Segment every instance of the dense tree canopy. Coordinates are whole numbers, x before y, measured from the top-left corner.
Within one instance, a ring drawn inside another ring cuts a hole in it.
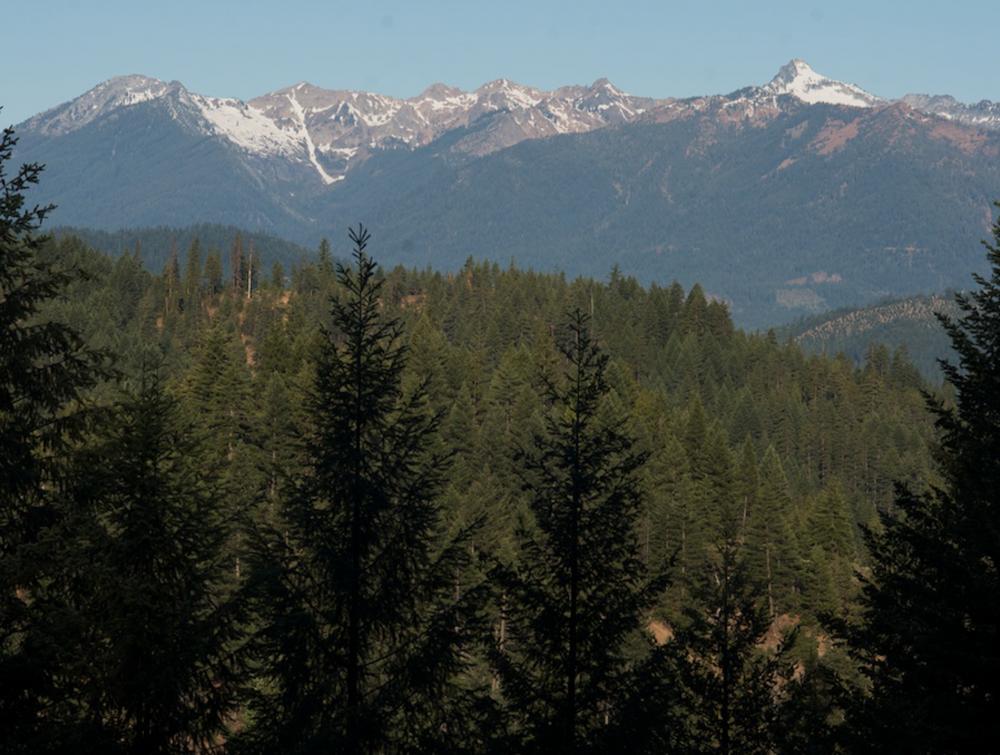
[[[959,359],[942,391],[924,385],[903,355],[872,347],[860,368],[845,357],[809,356],[794,344],[734,329],[725,306],[697,286],[641,286],[615,269],[605,282],[468,262],[456,273],[377,268],[359,227],[353,262],[337,266],[329,243],[311,260],[263,272],[251,238],[174,243],[162,269],[146,271],[134,250],[108,258],[71,235],[49,240],[37,234],[47,210],[25,205],[39,165],[4,177],[0,224],[0,717],[5,752],[122,751],[370,752],[609,751],[621,737],[648,752],[828,752],[836,747],[975,752],[995,733],[998,564],[1000,250],[988,247],[994,274],[957,302],[961,315],[944,323]],[[834,615],[847,620],[850,652],[827,636]],[[5,132],[0,161],[6,170],[14,138]]]

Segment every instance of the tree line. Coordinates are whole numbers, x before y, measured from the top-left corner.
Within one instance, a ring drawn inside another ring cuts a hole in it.
[[[958,302],[963,316],[945,324],[959,357],[943,390],[929,390],[903,356],[874,349],[860,370],[844,358],[809,357],[770,334],[748,335],[733,329],[724,305],[697,288],[644,288],[615,270],[605,284],[469,262],[457,275],[377,268],[364,227],[351,231],[352,258],[338,264],[325,243],[316,259],[266,275],[237,237],[227,255],[193,244],[155,276],[133,254],[107,259],[72,237],[52,241],[39,233],[49,209],[26,203],[42,167],[28,164],[2,180],[0,248],[0,486],[0,736],[9,752],[683,752],[990,751],[996,703],[997,561],[997,342],[1000,332],[1000,251],[988,248],[994,276]],[[7,171],[16,139],[8,129],[0,146],[0,168]]]

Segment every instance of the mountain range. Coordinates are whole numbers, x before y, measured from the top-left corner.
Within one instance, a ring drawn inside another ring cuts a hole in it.
[[[134,75],[116,78],[18,125],[18,158],[48,164],[37,200],[57,202],[56,223],[102,229],[204,223],[233,225],[310,245],[329,235],[337,248],[348,224],[361,220],[373,228],[381,261],[455,269],[469,256],[576,274],[606,275],[614,264],[645,281],[701,282],[712,296],[728,301],[738,322],[752,326],[783,322],[806,313],[968,284],[969,272],[983,268],[977,239],[985,234],[991,216],[990,199],[1000,196],[1000,103],[965,105],[947,96],[909,95],[893,101],[821,75],[801,60],[792,60],[770,82],[723,95],[658,99],[629,95],[606,80],[545,91],[500,79],[469,92],[437,83],[408,100],[364,92],[326,90],[305,82],[246,101],[196,95],[181,84]]]

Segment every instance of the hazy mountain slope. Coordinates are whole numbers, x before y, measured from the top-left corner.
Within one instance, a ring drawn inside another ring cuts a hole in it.
[[[230,249],[237,235],[241,234],[244,251],[252,246],[262,274],[266,276],[270,274],[269,266],[274,262],[281,262],[287,275],[293,265],[315,256],[315,251],[277,237],[258,232],[249,232],[231,226],[201,224],[180,228],[163,226],[125,229],[109,231],[64,226],[55,228],[53,232],[56,237],[72,235],[80,238],[91,247],[113,256],[135,252],[137,245],[147,269],[160,274],[175,247],[182,266],[188,249],[195,238],[199,240],[203,262],[209,251],[220,251],[224,268],[228,269]]]
[[[976,239],[985,234],[990,197],[1000,184],[996,136],[967,151],[935,133],[936,122],[899,105],[864,110],[820,105],[791,109],[762,124],[719,125],[715,112],[663,123],[641,123],[542,141],[529,141],[471,162],[431,147],[413,153],[372,160],[358,177],[321,199],[334,228],[363,217],[375,228],[382,255],[389,261],[455,267],[469,254],[573,273],[605,275],[615,263],[645,280],[702,282],[709,291],[732,302],[738,321],[753,326],[786,320],[805,312],[866,302],[890,296],[963,285],[984,260]]]
[[[819,74],[794,59],[768,83],[720,96],[658,100],[625,94],[607,81],[546,92],[501,79],[468,93],[438,84],[405,101],[368,93],[327,90],[303,83],[244,102],[193,94],[180,85],[133,75],[112,80],[21,125],[18,158],[48,163],[47,176],[35,198],[60,204],[55,223],[103,228],[219,223],[278,235],[313,247],[323,235],[339,243],[348,224],[364,221],[376,231],[382,261],[456,268],[468,255],[576,274],[605,275],[615,263],[644,280],[702,282],[710,292],[731,302],[738,322],[751,326],[787,321],[805,313],[963,285],[983,261],[975,241],[988,227],[990,200],[1000,193],[1000,133],[988,103],[977,104],[972,121],[939,97],[893,102]]]
[[[199,122],[189,113],[166,97],[115,110],[67,133],[54,135],[28,130],[19,133],[17,156],[23,160],[38,160],[46,164],[45,179],[38,194],[60,206],[53,219],[58,224],[111,228],[157,225],[187,225],[194,221],[224,223],[251,228],[283,230],[306,220],[276,192],[276,171],[260,171],[241,159],[233,145],[206,137],[198,131]]]
[[[901,347],[905,348],[910,360],[926,377],[937,383],[942,376],[937,360],[943,358],[954,359],[954,353],[949,339],[936,317],[937,312],[957,317],[958,311],[951,294],[940,296],[922,296],[884,302],[864,308],[841,310],[805,319],[789,327],[784,333],[809,352],[833,355],[843,353],[859,364],[863,363],[870,347],[874,344],[884,344],[892,351]]]

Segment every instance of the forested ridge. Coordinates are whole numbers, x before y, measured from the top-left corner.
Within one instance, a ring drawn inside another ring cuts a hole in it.
[[[772,334],[747,334],[698,286],[646,286],[616,271],[602,282],[470,261],[457,273],[379,268],[377,229],[351,231],[351,263],[337,264],[324,241],[313,260],[264,270],[238,235],[223,250],[196,239],[151,273],[132,252],[112,259],[71,235],[45,239],[39,229],[47,210],[25,204],[40,166],[27,166],[4,182],[0,283],[3,285],[0,722],[6,750],[13,752],[880,752],[897,739],[896,719],[913,751],[989,752],[978,732],[942,737],[940,722],[901,713],[909,682],[963,689],[970,710],[991,711],[995,679],[948,678],[894,665],[906,629],[901,617],[921,598],[905,575],[939,539],[969,572],[950,572],[935,560],[935,590],[976,570],[963,535],[990,554],[996,532],[990,486],[967,480],[996,472],[996,317],[990,297],[965,299],[967,319],[948,323],[961,360],[944,393],[931,392],[904,353],[872,348],[861,368],[846,357],[810,356]],[[978,614],[983,624],[940,623],[923,613],[922,660],[943,636],[989,648],[996,602]],[[994,560],[955,601],[996,598]],[[5,169],[14,138],[8,130],[0,156]],[[977,420],[975,444],[961,440]]]

